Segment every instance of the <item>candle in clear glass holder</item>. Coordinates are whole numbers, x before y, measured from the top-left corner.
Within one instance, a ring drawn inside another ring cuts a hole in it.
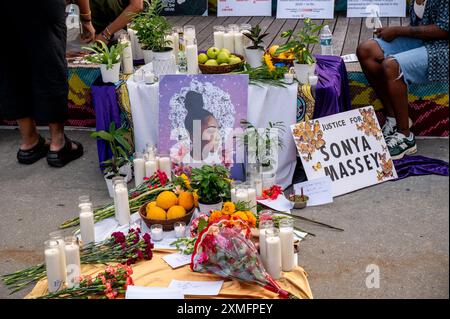
[[[271,172],[264,172],[262,175],[263,190],[264,189],[268,189],[275,185],[276,183],[276,174]]]
[[[249,201],[248,197],[248,193],[247,188],[248,190],[248,184],[244,183],[240,183],[242,184],[236,185],[236,195],[235,193],[236,199],[236,203],[239,202],[247,202]]]
[[[179,53],[180,45],[179,28],[181,27],[173,27],[172,30],[172,38],[173,42],[172,43],[173,53],[175,57],[176,63],[178,64]]]
[[[168,179],[171,180],[172,162],[169,154],[159,154],[158,165],[160,171],[164,172],[167,176]]]
[[[157,147],[154,145],[150,143],[147,143],[145,149],[145,153],[147,157],[145,158],[148,160],[154,160],[156,157],[158,152],[157,151]]]
[[[255,215],[257,212],[257,200],[256,189],[252,186],[251,186],[247,188],[247,194],[249,205],[250,211],[252,211]]]
[[[223,39],[225,32],[225,27],[221,25],[219,25],[213,27],[214,31],[213,35],[214,37],[214,47],[220,49],[224,48],[224,44]]]
[[[184,40],[187,41],[189,40],[190,41],[196,38],[196,33],[195,26],[193,25],[185,25],[183,28],[183,30]]]
[[[79,247],[78,242],[75,236],[70,236],[65,238],[65,247],[66,265],[67,283],[67,287],[70,288],[76,287],[79,285],[81,272],[80,251]]]
[[[241,24],[240,27],[240,31],[242,34],[246,33],[250,34],[252,26],[249,24]],[[252,43],[250,39],[245,36],[244,37],[244,48],[251,46]]]
[[[133,75],[133,81],[136,82],[142,82],[144,79],[144,71],[143,69],[139,69],[138,71],[137,69]]]
[[[266,229],[274,227],[273,221],[271,220],[267,220],[261,221],[260,219],[259,226],[259,247],[261,259],[264,265],[266,265]]]
[[[293,224],[293,220],[288,218],[282,219],[279,223],[279,235],[281,243],[282,259],[282,270],[287,272],[292,270],[294,267],[294,237],[293,230],[294,232]]]
[[[134,158],[133,163],[134,169],[135,187],[136,187],[143,183],[143,180],[145,176],[145,163],[144,154],[140,153],[141,152],[137,152],[134,154]]]
[[[163,226],[160,224],[155,224],[150,226],[152,227],[150,228],[151,232],[151,239],[154,241],[161,241],[163,238]]]
[[[63,236],[61,231],[54,231],[49,234],[49,239],[52,240],[56,241],[58,243],[59,255],[59,260],[61,272],[61,278],[63,278],[63,282],[67,281],[66,280],[66,267],[65,252],[64,248],[65,244]]]
[[[319,79],[317,75],[313,74],[311,74],[308,76],[309,84],[312,86],[317,86],[318,80]]]
[[[234,204],[235,203],[237,202],[236,198],[236,194],[238,186],[243,183],[240,181],[232,181],[230,184],[230,190],[231,200]]]
[[[153,72],[149,71],[144,71],[143,79],[145,83],[150,85],[155,83],[156,82],[155,78],[155,74]]]
[[[128,191],[127,186],[125,180],[117,181],[114,186],[114,199],[116,210],[116,218],[120,226],[122,226],[130,223],[131,218],[130,215],[130,209],[128,195]]]
[[[243,33],[239,31],[239,26],[237,32],[234,32],[234,53],[241,55],[244,55],[245,53],[245,38],[246,38]]]
[[[113,190],[115,189],[115,185],[118,183],[121,183],[125,181],[125,178],[122,176],[116,176],[112,178],[112,182]],[[114,203],[115,211],[115,219],[118,220],[118,202],[116,199],[116,195],[114,191],[113,194]]]
[[[198,74],[198,51],[197,42],[195,38],[185,38],[186,47],[185,50],[186,59],[187,67],[187,73],[190,74]]]
[[[78,207],[80,208],[87,205],[87,206],[92,205],[90,198],[90,196],[88,195],[81,195],[83,196],[79,196],[78,201],[79,203]]]
[[[80,232],[82,243],[85,245],[90,243],[95,242],[94,216],[92,206],[92,204],[88,205],[86,205],[81,207],[79,216],[80,222]]]
[[[158,161],[155,159],[151,159],[145,162],[145,172],[146,172],[145,176],[149,178],[155,174],[158,169]]]
[[[234,29],[228,27],[226,33],[224,33],[223,38],[223,48],[224,48],[231,52],[229,53],[234,53],[235,48],[234,47]]]
[[[177,222],[175,223],[174,224],[174,229],[176,238],[181,238],[185,237],[186,229],[186,223],[184,222]]]
[[[273,227],[265,229],[266,245],[266,262],[265,266],[267,271],[272,278],[276,280],[281,277],[282,263],[281,241],[279,235],[279,230]]]
[[[47,240],[45,243],[45,248],[44,252],[45,258],[46,273],[48,286],[48,291],[51,293],[55,292],[63,288],[64,283],[65,279],[65,264],[62,268],[61,261],[61,254],[58,241],[54,240]],[[64,277],[62,274],[64,271]]]

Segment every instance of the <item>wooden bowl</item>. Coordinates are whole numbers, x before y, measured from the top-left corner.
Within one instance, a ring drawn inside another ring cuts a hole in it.
[[[140,207],[139,212],[140,216],[145,223],[150,229],[151,225],[157,224],[161,224],[163,226],[163,230],[166,231],[170,231],[174,229],[174,223],[179,222],[185,222],[187,226],[188,225],[196,208],[195,207],[190,211],[186,213],[186,215],[180,218],[173,219],[167,220],[156,220],[148,219],[146,216],[146,206],[150,203],[145,203],[147,204],[144,204]]]
[[[245,61],[243,56],[238,54],[232,53],[234,55],[240,58],[242,62],[238,63],[229,65],[215,66],[210,66],[203,64],[199,64],[199,68],[203,74],[223,74],[232,72],[241,68]]]

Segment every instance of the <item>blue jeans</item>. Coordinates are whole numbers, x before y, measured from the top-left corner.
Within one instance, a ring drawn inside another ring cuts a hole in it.
[[[396,60],[400,66],[400,71],[399,78],[403,76],[404,81],[408,86],[413,83],[428,83],[428,54],[423,40],[406,37],[399,37],[390,42],[385,41],[379,38],[372,39],[378,43],[386,58],[392,58]]]

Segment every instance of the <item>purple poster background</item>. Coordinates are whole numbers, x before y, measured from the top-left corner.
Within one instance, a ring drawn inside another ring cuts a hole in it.
[[[159,129],[158,150],[163,153],[169,153],[170,148],[177,142],[173,140],[170,140],[171,122],[169,118],[171,110],[171,99],[177,94],[182,94],[180,93],[188,87],[191,91],[193,83],[200,82],[200,86],[208,82],[226,94],[229,94],[229,100],[234,108],[234,128],[239,128],[241,119],[247,119],[248,89],[248,75],[166,75],[160,80],[159,89]],[[184,121],[184,116],[179,116],[179,121]],[[208,107],[205,100],[205,109]],[[223,121],[219,124],[224,125]]]

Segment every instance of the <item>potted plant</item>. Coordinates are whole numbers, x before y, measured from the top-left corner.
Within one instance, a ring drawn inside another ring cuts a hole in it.
[[[259,24],[251,28],[250,32],[245,32],[243,33],[247,38],[251,40],[252,45],[245,48],[246,59],[248,64],[254,68],[262,66],[262,58],[264,54],[264,47],[262,46],[263,40],[269,33],[263,33],[262,35],[262,30]]]
[[[308,83],[308,76],[314,74],[316,66],[315,59],[312,54],[311,49],[311,45],[319,43],[319,37],[318,33],[325,25],[318,25],[312,22],[311,19],[306,19],[304,23],[304,27],[295,34],[292,29],[282,33],[281,37],[291,39],[286,43],[278,48],[275,53],[277,55],[286,52],[292,52],[295,58],[294,65],[297,80],[303,84]]]
[[[155,0],[150,3],[146,0],[146,10],[136,14],[132,19],[131,28],[136,31],[136,34],[142,46],[145,63],[150,63],[155,58],[159,60],[165,60],[170,58],[172,54],[171,41],[167,40],[166,35],[171,31],[172,27],[166,18],[160,15],[164,5],[161,0]]]
[[[108,83],[115,83],[119,81],[120,69],[121,55],[124,49],[128,44],[120,42],[114,45],[109,48],[103,41],[96,41],[95,44],[89,47],[82,48],[94,53],[85,57],[86,60],[90,62],[100,64],[100,68],[103,82]]]
[[[112,153],[112,158],[101,162],[101,166],[110,196],[113,197],[112,178],[116,176],[124,176],[127,182],[131,181],[132,177],[131,163],[129,160],[129,155],[132,147],[125,137],[130,131],[123,127],[116,129],[115,122],[110,122],[109,131],[103,130],[91,133],[91,137],[98,138],[107,142],[108,143]]]
[[[205,165],[200,168],[193,168],[191,175],[191,187],[196,191],[199,198],[199,206],[200,212],[208,214],[213,210],[222,210],[223,197],[229,197],[230,189],[229,171],[225,167],[216,165],[215,166]]]

